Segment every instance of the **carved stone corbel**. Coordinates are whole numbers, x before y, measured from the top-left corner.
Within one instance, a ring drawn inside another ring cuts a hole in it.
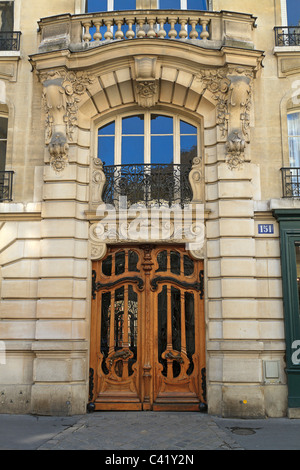
[[[192,190],[193,197],[191,202],[194,203],[202,203],[203,201],[203,184],[202,161],[201,157],[195,157],[193,160],[192,168],[189,174],[189,180]]]
[[[79,96],[85,92],[87,87],[94,79],[83,72],[67,72],[64,70],[54,70],[56,71],[45,72],[41,73],[40,78],[43,85],[43,101],[46,114],[45,128],[45,139],[46,143],[49,147],[50,159],[50,163],[53,169],[58,173],[62,171],[68,163],[68,156],[69,144],[72,140],[77,121],[78,104],[80,100]]]
[[[210,91],[216,101],[217,115],[217,124],[220,128],[222,137],[227,137],[226,148],[226,160],[230,169],[237,169],[244,161],[246,144],[250,142],[249,127],[250,129],[250,114],[252,91],[252,84],[253,72],[242,67],[213,70],[204,70],[199,72],[197,79],[201,81],[206,89]]]
[[[102,204],[103,202],[102,197],[103,191],[106,181],[105,173],[104,173],[103,169],[103,165],[102,161],[98,158],[94,158],[93,160],[92,167],[92,171],[91,194],[91,200],[92,204]]]
[[[235,74],[229,75],[231,83],[229,90],[228,110],[229,116],[229,133],[226,148],[227,151],[226,160],[230,169],[234,169],[239,168],[241,164],[245,161],[245,153],[246,143],[250,143],[249,127],[250,129],[250,113],[252,89],[251,76],[242,69],[239,69],[235,71]]]
[[[152,57],[146,57],[135,57],[135,88],[136,100],[138,105],[144,108],[150,108],[156,105],[158,98],[158,82],[156,79],[156,63],[157,59]]]

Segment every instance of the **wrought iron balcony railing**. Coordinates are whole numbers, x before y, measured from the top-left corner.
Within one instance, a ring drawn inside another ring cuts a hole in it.
[[[166,205],[171,206],[178,203],[182,206],[191,202],[193,194],[189,181],[189,175],[191,168],[191,164],[129,164],[127,165],[103,166],[106,180],[102,198],[105,203],[113,204],[122,197],[126,198],[127,208],[131,205],[140,203],[147,207],[155,205],[161,206]]]
[[[281,169],[282,173],[283,193],[283,197],[290,198],[300,198],[300,168],[296,168],[291,167],[287,168],[283,168]]]
[[[0,32],[0,51],[19,51],[20,49],[20,40],[21,32],[17,32],[11,31],[13,32]]]
[[[275,27],[275,45],[278,46],[300,46],[300,26],[288,26],[284,27],[283,26],[279,27]]]
[[[12,171],[0,171],[0,202],[5,201],[10,201],[12,200],[12,196],[13,176],[14,172]]]

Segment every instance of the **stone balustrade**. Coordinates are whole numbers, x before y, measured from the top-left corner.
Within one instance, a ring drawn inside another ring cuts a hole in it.
[[[218,48],[225,45],[254,49],[253,34],[256,19],[251,15],[224,11],[220,12],[207,11],[169,10],[132,10],[130,11],[115,11],[74,15],[66,14],[41,19],[39,23],[40,41],[39,52],[67,49],[77,50],[118,41],[139,39],[176,40],[186,41],[204,47]]]
[[[181,11],[174,11],[168,13],[148,12],[144,11],[140,13],[134,12],[129,12],[125,15],[121,11],[116,16],[116,12],[106,12],[99,15],[88,16],[82,21],[83,31],[83,41],[88,43],[92,41],[118,40],[127,39],[158,38],[162,39],[166,38],[171,39],[194,39],[207,40],[210,35],[209,30],[210,18],[199,14],[200,12],[185,14]],[[95,30],[91,33],[91,28]]]

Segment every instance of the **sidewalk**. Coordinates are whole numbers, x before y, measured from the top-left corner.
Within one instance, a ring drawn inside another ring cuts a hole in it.
[[[257,420],[225,419],[199,413],[149,412],[99,412],[90,414],[70,417],[56,417],[21,415],[0,415],[0,450],[102,450],[112,455],[111,451],[129,451],[154,450],[180,452],[203,450],[300,450],[300,419],[294,420],[286,418]]]

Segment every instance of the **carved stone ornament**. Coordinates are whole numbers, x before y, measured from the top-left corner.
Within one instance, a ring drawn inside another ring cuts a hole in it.
[[[231,67],[226,69],[214,70],[203,70],[198,74],[197,79],[203,82],[204,86],[212,93],[214,98],[217,102],[217,123],[219,126],[223,137],[227,137],[226,148],[227,152],[226,156],[226,160],[230,169],[237,169],[245,160],[245,153],[246,143],[250,143],[250,137],[249,133],[250,125],[250,116],[252,93],[252,87],[253,71],[240,67]]]
[[[156,65],[157,59],[154,57],[140,56],[142,57],[135,57],[135,86],[136,100],[139,106],[146,108],[150,108],[155,106],[158,100],[158,83],[156,79]]]
[[[50,164],[56,172],[62,171],[68,163],[68,142],[72,142],[73,136],[77,121],[78,104],[80,100],[80,96],[86,91],[88,85],[93,82],[94,78],[90,76],[85,72],[67,72],[63,70],[51,71],[40,73],[40,79],[43,84],[43,103],[46,114],[45,127],[45,137],[46,145],[49,145],[50,159]]]

